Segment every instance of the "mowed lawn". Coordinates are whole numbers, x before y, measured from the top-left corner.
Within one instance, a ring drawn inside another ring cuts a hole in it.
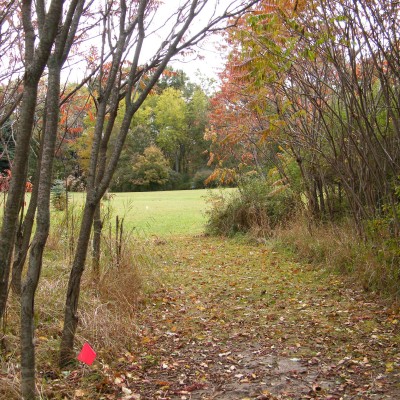
[[[127,231],[133,230],[140,235],[153,235],[162,237],[166,236],[199,234],[203,232],[207,217],[205,213],[208,207],[207,199],[210,198],[211,193],[217,193],[220,191],[216,189],[214,190],[195,190],[173,191],[145,192],[115,193],[110,195],[110,201],[102,201],[102,208],[104,213],[109,207],[113,216],[111,221],[115,227],[115,219],[116,215],[124,219],[124,230]],[[72,200],[80,203],[83,199],[83,194],[73,193]],[[233,189],[223,189],[228,191]]]
[[[112,195],[111,204],[114,214],[123,217],[127,229],[133,229],[140,234],[162,236],[196,234],[203,232],[206,219],[205,214],[206,206],[206,197],[210,194],[205,190],[187,190],[179,191],[116,193]]]

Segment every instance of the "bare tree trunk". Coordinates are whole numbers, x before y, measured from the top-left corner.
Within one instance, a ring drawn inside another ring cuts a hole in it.
[[[40,205],[37,211],[36,230],[29,254],[29,263],[26,278],[22,286],[21,301],[21,392],[24,400],[30,400],[36,398],[35,377],[35,371],[34,322],[34,300],[41,272],[43,259],[43,253],[49,232],[50,226],[50,196],[52,177],[52,172],[57,134],[59,114],[60,82],[61,67],[65,61],[77,29],[84,2],[84,0],[72,0],[64,23],[61,27],[55,43],[54,52],[49,59],[48,66],[49,71],[46,104],[45,126],[43,140],[43,144],[40,162],[37,200]],[[79,1],[80,7],[76,8]]]
[[[80,284],[82,275],[84,270],[92,223],[96,208],[96,204],[87,201],[84,209],[79,236],[75,252],[75,256],[72,267],[68,285],[64,319],[64,326],[60,349],[60,366],[66,366],[74,358],[73,349],[74,340],[78,322],[77,311],[80,292]]]
[[[36,230],[34,238],[31,246],[27,275],[23,285],[21,297],[21,385],[22,395],[24,399],[30,399],[35,397],[35,350],[33,342],[34,334],[34,301],[42,266],[43,251],[48,237],[50,222],[50,195],[52,172],[59,112],[59,107],[49,106],[53,104],[58,105],[60,89],[60,66],[57,62],[56,57],[52,56],[49,65],[49,75],[47,101],[48,106],[46,110],[46,125],[44,134],[42,159],[40,165],[40,173],[38,193],[38,202],[40,206],[37,211]]]
[[[36,82],[33,85],[24,87],[24,94],[21,106],[21,122],[17,139],[13,168],[12,169],[12,179],[10,183],[10,189],[8,193],[7,200],[0,237],[0,319],[3,316],[7,300],[10,267],[18,220],[20,205],[23,200],[24,192],[25,188],[27,155],[29,152],[29,145],[34,113],[36,105],[37,87]]]
[[[98,204],[95,211],[93,226],[92,254],[92,277],[94,282],[98,283],[100,279],[100,266],[101,244],[101,234],[103,225],[101,219],[100,203]]]
[[[39,80],[46,64],[56,36],[62,11],[63,0],[52,0],[43,25],[41,29],[40,39],[36,52],[34,47],[35,41],[35,34],[32,24],[32,0],[22,2],[22,15],[25,37],[25,60],[27,67],[24,78],[24,89],[21,104],[20,121],[15,150],[14,163],[12,169],[12,175],[2,227],[0,234],[0,318],[3,317],[7,299],[10,267],[18,220],[19,208],[24,195],[27,171],[29,147],[34,120]]]

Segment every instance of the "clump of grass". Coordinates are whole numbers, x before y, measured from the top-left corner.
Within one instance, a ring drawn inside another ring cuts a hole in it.
[[[2,378],[4,379],[0,379],[0,399],[15,400],[17,400],[21,398],[21,396],[19,390],[19,383],[11,380],[6,379]]]
[[[83,210],[83,204],[75,201],[70,201],[65,209],[61,212],[53,212],[51,216],[51,230],[46,244],[46,248],[49,252],[54,251],[58,258],[61,250],[65,257],[66,258],[72,258],[75,249],[76,239],[78,236]]]

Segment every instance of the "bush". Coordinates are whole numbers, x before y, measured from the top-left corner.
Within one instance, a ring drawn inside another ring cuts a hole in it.
[[[207,229],[209,233],[230,236],[240,233],[249,233],[254,236],[270,236],[275,228],[280,224],[288,220],[293,214],[296,209],[296,197],[288,185],[280,184],[276,186],[271,185],[265,180],[257,178],[247,180],[241,184],[238,190],[227,196],[223,195],[215,196],[211,198],[211,207],[208,212],[208,220]]]
[[[144,150],[143,155],[138,155],[132,168],[133,174],[132,182],[137,186],[141,186],[146,190],[155,190],[160,188],[167,183],[169,179],[170,169],[168,162],[160,149],[155,146],[150,146]]]

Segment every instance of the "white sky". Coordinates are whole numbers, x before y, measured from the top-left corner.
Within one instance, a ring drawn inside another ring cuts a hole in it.
[[[218,73],[222,71],[225,57],[218,48],[223,39],[218,35],[210,35],[200,45],[196,47],[195,51],[199,57],[196,57],[196,54],[182,58],[180,57],[172,63],[173,67],[185,71],[192,80],[196,80],[196,76],[198,71],[203,75],[207,77],[217,79]],[[219,13],[223,12],[230,2],[227,0],[210,0],[205,10],[199,17],[199,19],[194,21],[190,28],[190,32],[195,32],[201,29],[207,23],[215,9]],[[168,14],[172,7],[177,8],[184,2],[181,0],[164,0],[165,4],[159,7],[158,14],[160,16],[162,21],[162,15]]]
[[[218,79],[218,73],[222,71],[224,64],[224,57],[218,49],[218,45],[223,39],[217,35],[213,35],[206,38],[200,45],[195,48],[195,53],[184,57],[178,56],[170,63],[174,68],[184,70],[193,82],[200,83],[199,73],[203,76],[209,78]],[[151,29],[156,31],[145,40],[144,50],[141,56],[141,62],[144,63],[152,56],[165,36],[170,32],[172,21],[166,21],[171,14],[178,9],[179,5],[183,4],[188,0],[164,0],[164,4],[159,7],[151,24]],[[228,5],[237,0],[209,0],[206,7],[190,27],[190,32],[195,33],[202,29],[211,17],[213,13],[217,9],[217,15],[222,13]],[[66,80],[68,75],[70,79],[78,81],[83,78],[85,73],[83,64],[78,63],[77,65],[71,65],[63,74]],[[96,43],[96,39],[88,40],[88,45]]]

